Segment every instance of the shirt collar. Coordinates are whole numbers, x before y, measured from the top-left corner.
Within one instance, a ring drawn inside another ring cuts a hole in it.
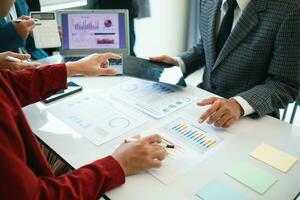
[[[236,0],[239,8],[240,8],[242,12],[244,11],[251,0]],[[223,8],[225,3],[227,3],[227,0],[223,0],[222,4],[222,8]]]

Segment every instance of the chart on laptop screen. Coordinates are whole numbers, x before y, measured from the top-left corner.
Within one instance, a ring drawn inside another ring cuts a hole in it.
[[[62,14],[63,40],[63,45],[64,49],[103,49],[122,48],[126,48],[125,35],[125,15],[122,13],[78,13],[74,14]]]

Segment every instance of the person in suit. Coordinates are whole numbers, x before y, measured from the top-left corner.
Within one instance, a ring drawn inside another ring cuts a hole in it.
[[[134,19],[137,18],[142,18],[149,17],[150,15],[150,11],[149,0],[121,0],[123,1],[117,0],[88,0],[87,3],[87,8],[92,9],[128,9],[129,11],[129,20],[130,40],[130,55],[135,56],[134,48],[136,40],[135,28]]]
[[[15,3],[10,11],[10,14],[6,17],[0,18],[0,52],[11,51],[16,52],[27,53],[31,55],[32,59],[36,60],[47,57],[49,55],[41,49],[36,49],[33,38],[30,34],[34,26],[34,21],[27,17],[29,14],[28,6],[25,0],[16,0]],[[24,20],[19,23],[12,22],[17,18]]]
[[[242,116],[260,117],[267,114],[279,118],[279,108],[284,108],[297,97],[300,85],[300,7],[299,0],[200,0],[200,28],[201,38],[198,44],[178,57],[161,56],[149,58],[153,61],[159,61],[181,66],[187,75],[204,66],[203,82],[199,84],[199,87],[223,97],[223,98],[214,97],[197,102],[199,106],[210,106],[210,108],[199,117],[200,124],[205,121],[218,127],[228,128]]]

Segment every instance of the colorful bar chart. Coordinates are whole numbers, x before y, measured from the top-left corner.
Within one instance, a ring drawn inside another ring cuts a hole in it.
[[[179,118],[166,127],[166,128],[170,134],[174,135],[180,138],[191,145],[192,145],[202,152],[204,153],[215,146],[223,140],[224,139],[212,133],[209,133],[201,129],[198,125],[191,123],[186,120]]]
[[[94,22],[90,22],[86,20],[78,22],[75,25],[75,30],[99,30],[99,25],[96,21]]]

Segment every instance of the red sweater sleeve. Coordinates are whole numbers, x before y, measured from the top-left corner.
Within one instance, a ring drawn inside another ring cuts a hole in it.
[[[104,192],[122,184],[125,182],[125,176],[120,164],[111,157],[107,157],[96,161],[92,163],[65,175],[55,178],[49,175],[39,176],[30,168],[28,159],[40,159],[26,154],[33,154],[34,152],[29,150],[34,146],[38,147],[32,136],[33,133],[24,129],[20,130],[19,126],[16,122],[22,123],[22,118],[22,114],[17,115],[14,111],[7,107],[8,103],[4,101],[0,101],[0,160],[0,199],[8,199],[12,200],[16,199],[31,200],[64,200],[68,199],[77,200],[89,200],[98,199],[102,196]],[[39,154],[34,155],[38,156]]]
[[[0,199],[9,199],[38,200],[64,200],[68,199],[77,200],[98,200],[104,193],[104,192],[122,184],[125,182],[124,174],[118,163],[111,157],[107,157],[105,158],[83,167],[70,173],[57,178],[45,177],[38,177],[20,160],[7,150],[0,147],[0,161],[1,165],[0,176]]]
[[[43,100],[46,98],[59,91],[66,88],[67,77],[66,68],[64,64],[57,64],[59,65],[54,65],[37,68],[19,71],[20,72],[13,72],[6,70],[1,70],[2,75],[7,82],[9,82],[15,93],[21,105],[24,106]]]

